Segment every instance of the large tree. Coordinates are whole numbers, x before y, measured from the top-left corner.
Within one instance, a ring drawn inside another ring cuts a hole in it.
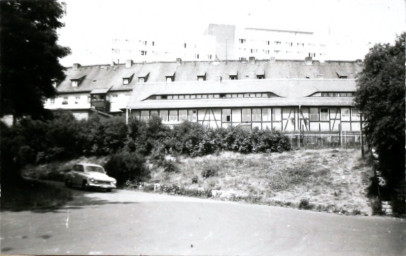
[[[357,80],[356,104],[362,112],[365,119],[365,133],[369,144],[376,148],[379,158],[380,168],[388,183],[386,187],[390,194],[399,194],[399,185],[405,180],[405,74],[405,43],[406,33],[402,33],[397,39],[394,45],[388,44],[378,44],[371,48],[364,61],[364,67]]]
[[[58,20],[63,16],[64,12],[62,6],[59,2],[51,0],[8,0],[4,1],[0,1],[1,23],[0,29],[1,45],[1,96],[0,117],[9,114],[17,118],[24,116],[41,117],[45,112],[43,106],[43,101],[47,98],[55,96],[56,93],[53,84],[61,81],[65,78],[64,69],[59,63],[59,59],[70,53],[69,48],[59,46],[57,43],[58,36],[56,30],[64,25]]]

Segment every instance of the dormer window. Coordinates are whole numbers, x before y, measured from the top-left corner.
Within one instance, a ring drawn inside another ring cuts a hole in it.
[[[77,77],[72,77],[71,80],[71,84],[73,88],[74,86],[74,88],[78,87],[83,80],[84,80],[85,76],[75,76]]]
[[[229,73],[229,76],[230,80],[238,80],[238,75],[237,71],[232,71],[234,72]]]
[[[123,85],[129,85],[131,83],[134,73],[127,73],[129,74],[124,74],[123,77]]]
[[[147,82],[149,74],[149,72],[143,72],[139,74],[138,77],[138,82],[143,83]]]
[[[206,79],[206,72],[202,72],[197,75],[197,80],[200,81],[205,81]]]
[[[261,71],[257,71],[256,75],[257,79],[265,79],[265,73],[262,69]]]
[[[168,73],[165,75],[166,81],[167,82],[174,82],[175,80],[175,72],[172,72]]]
[[[336,71],[336,73],[339,79],[344,79],[348,78],[348,75],[344,72],[340,70],[338,71]]]

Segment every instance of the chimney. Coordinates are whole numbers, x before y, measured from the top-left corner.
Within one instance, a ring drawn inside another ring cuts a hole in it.
[[[113,66],[115,66],[116,63],[113,61],[111,61],[110,65]]]
[[[176,58],[176,63],[178,64],[182,64],[182,59],[180,58]]]
[[[250,56],[249,59],[249,63],[255,63],[255,57],[254,56]]]
[[[312,61],[313,63],[312,58],[312,57],[309,56],[305,58],[305,64],[308,65],[312,65]]]
[[[127,60],[126,61],[125,67],[128,68],[129,68],[133,65],[133,61],[129,59]]]
[[[79,63],[73,63],[73,70],[78,70],[81,66]]]

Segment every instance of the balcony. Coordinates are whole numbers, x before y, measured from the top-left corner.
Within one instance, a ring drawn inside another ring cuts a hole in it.
[[[104,112],[106,113],[110,112],[110,102],[106,100],[102,99],[92,99],[91,102],[91,107],[92,107],[98,111]]]

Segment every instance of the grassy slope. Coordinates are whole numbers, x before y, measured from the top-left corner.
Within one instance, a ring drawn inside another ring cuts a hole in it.
[[[366,195],[366,189],[369,184],[369,179],[372,175],[372,169],[361,157],[359,150],[353,149],[319,149],[317,150],[298,150],[289,152],[270,154],[251,154],[245,155],[227,152],[223,153],[218,156],[213,155],[195,158],[182,158],[179,162],[179,172],[173,173],[165,173],[160,167],[152,172],[151,182],[158,183],[162,185],[175,185],[188,190],[214,190],[215,197],[231,200],[239,200],[276,205],[289,205],[297,208],[302,200],[307,200],[310,205],[306,208],[313,208],[317,210],[342,213],[372,215]],[[217,175],[207,178],[202,177],[202,170],[215,170]]]
[[[149,183],[161,183],[161,188],[175,186],[181,188],[180,194],[184,194],[196,196],[206,196],[211,193],[214,198],[219,198],[225,200],[237,200],[274,205],[297,207],[304,201],[310,203],[305,208],[323,211],[351,214],[360,214],[371,215],[371,211],[366,194],[366,189],[370,182],[369,178],[373,175],[372,167],[367,162],[361,158],[360,149],[323,149],[311,150],[307,149],[281,153],[263,154],[242,154],[226,152],[220,154],[194,158],[180,157],[177,164],[179,171],[170,173],[164,172],[162,168],[158,168],[150,165],[152,171]],[[25,169],[25,175],[32,177],[49,178],[53,173],[62,171],[70,167],[77,162],[92,162],[104,165],[109,157],[96,158],[92,157],[77,159],[65,162],[58,162],[37,166],[32,166]],[[216,175],[206,178],[202,177],[202,172],[206,170],[214,170]]]

